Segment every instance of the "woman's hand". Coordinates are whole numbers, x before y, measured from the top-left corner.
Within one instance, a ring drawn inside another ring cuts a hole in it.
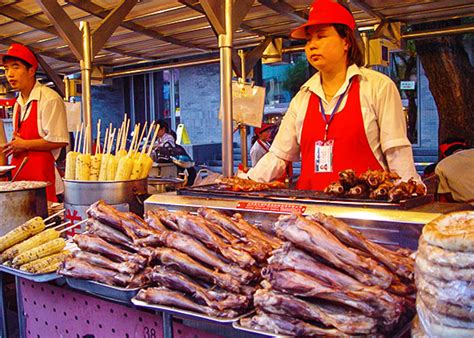
[[[9,143],[5,144],[5,145],[2,152],[6,155],[5,156],[15,155],[25,151],[28,150],[28,140],[22,139],[18,133]]]

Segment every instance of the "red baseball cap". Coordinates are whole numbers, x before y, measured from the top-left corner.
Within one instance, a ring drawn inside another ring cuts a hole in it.
[[[6,54],[1,54],[1,61],[3,65],[3,63],[4,57],[8,56],[23,60],[24,61],[31,65],[35,70],[35,72],[38,67],[38,62],[32,51],[25,46],[17,43],[13,43],[8,49]]]
[[[273,127],[275,125],[271,124],[263,123],[262,124],[260,128],[255,128],[255,134],[259,135],[263,132]]]
[[[334,1],[328,0],[315,0],[310,9],[308,21],[291,32],[290,37],[294,39],[306,39],[306,28],[310,26],[325,24],[343,24],[349,27],[353,31],[356,25],[354,18],[348,9]]]

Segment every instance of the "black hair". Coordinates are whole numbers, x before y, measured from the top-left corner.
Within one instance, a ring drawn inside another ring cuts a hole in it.
[[[5,62],[9,60],[14,61],[18,61],[24,65],[25,65],[26,68],[29,69],[33,67],[30,63],[27,62],[22,59],[13,56],[9,56],[7,55],[3,57],[3,62]]]
[[[169,133],[169,128],[168,124],[165,120],[161,119],[155,122],[160,125],[160,129],[164,128],[166,133]]]

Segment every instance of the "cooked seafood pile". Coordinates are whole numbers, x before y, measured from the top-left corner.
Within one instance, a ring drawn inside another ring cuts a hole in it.
[[[339,181],[330,183],[324,190],[324,192],[332,195],[356,198],[367,198],[379,200],[387,200],[391,202],[395,202],[415,196],[421,196],[426,194],[426,189],[423,185],[412,179],[407,182],[399,182],[400,176],[394,172],[390,172],[377,170],[369,170],[358,176],[352,168],[339,172]]]
[[[426,225],[423,230],[416,259],[417,309],[421,330],[420,335],[427,336],[454,337],[469,337],[474,335],[474,300],[472,286],[474,275],[474,211],[466,211],[464,212],[456,212],[441,216]]]
[[[298,215],[281,215],[275,226],[276,234],[285,241],[281,248],[274,251],[262,273],[264,288],[256,291],[253,302],[258,312],[254,317],[241,319],[241,325],[277,334],[304,336],[327,335],[352,335],[388,332],[414,313],[414,287],[413,278],[414,262],[408,250],[391,251],[368,240],[358,232],[336,218],[319,213],[305,217]]]

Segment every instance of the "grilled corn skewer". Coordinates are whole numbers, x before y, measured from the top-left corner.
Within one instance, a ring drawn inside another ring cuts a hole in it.
[[[38,246],[51,240],[59,237],[59,232],[51,228],[45,230],[22,242],[17,244],[3,252],[0,257],[0,261],[3,262],[10,260],[22,253],[27,251]]]
[[[66,162],[65,179],[71,180],[75,180],[76,170],[76,162],[77,158],[80,153],[72,151],[70,151],[66,156]]]
[[[143,171],[143,166],[145,158],[145,156],[140,156],[138,159],[134,160],[133,165],[132,172],[130,176],[130,179],[139,179],[141,175],[142,169]]]
[[[132,158],[128,156],[121,157],[118,163],[118,167],[116,172],[115,179],[117,181],[127,180],[129,179],[132,172],[134,162]]]
[[[102,154],[97,154],[93,156],[91,156],[91,166],[89,180],[92,181],[97,181],[99,178],[101,167]]]
[[[20,266],[43,257],[49,256],[56,253],[60,252],[65,246],[65,240],[62,238],[56,238],[20,254],[14,258],[12,262],[13,266]]]
[[[98,181],[103,181],[107,180],[107,169],[108,161],[111,155],[109,154],[103,154],[102,156],[99,175]]]
[[[3,236],[0,237],[0,253],[16,244],[21,242],[28,238],[37,234],[45,229],[45,225],[43,219],[40,217],[34,217],[19,227],[16,228],[7,233]]]
[[[89,180],[91,167],[91,155],[89,154],[81,154],[77,156],[76,163],[76,180],[87,181]]]
[[[117,171],[118,163],[118,162],[115,156],[114,155],[110,155],[107,165],[107,175],[106,179],[107,181],[111,181],[115,180],[115,176]]]
[[[140,173],[140,178],[142,178],[142,179],[147,177],[153,165],[153,160],[147,154],[146,157],[143,159],[141,160],[143,161],[141,175]]]
[[[20,270],[25,271],[32,273],[45,273],[54,271],[58,268],[60,264],[68,255],[69,251],[65,250],[55,254],[49,256],[38,259],[20,266]]]

